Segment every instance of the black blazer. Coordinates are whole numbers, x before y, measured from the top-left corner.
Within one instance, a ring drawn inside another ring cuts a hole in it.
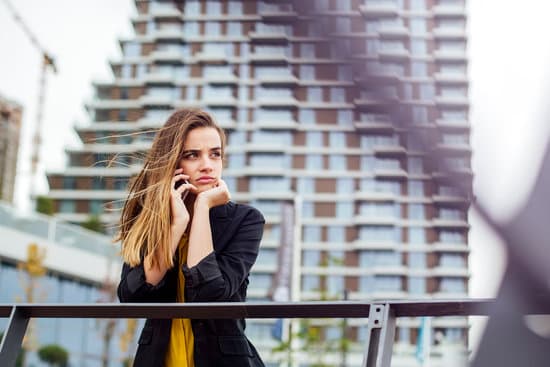
[[[146,282],[143,264],[134,267],[124,264],[118,289],[118,297],[121,302],[176,302],[177,282],[177,271],[183,271],[185,278],[185,302],[245,302],[249,272],[257,257],[265,220],[260,212],[250,206],[229,202],[228,204],[212,208],[210,212],[210,218],[214,251],[190,269],[184,265],[181,270],[176,266],[168,271],[163,279],[155,286]],[[264,367],[263,363],[254,347],[244,335],[245,319],[191,319],[194,338],[194,358],[196,367],[241,366]],[[171,319],[147,319],[138,342],[138,348],[134,362],[134,367],[163,367],[171,330]]]

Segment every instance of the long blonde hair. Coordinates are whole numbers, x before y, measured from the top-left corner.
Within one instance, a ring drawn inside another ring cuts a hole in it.
[[[115,240],[120,240],[122,244],[121,254],[124,262],[132,266],[137,266],[147,257],[145,265],[149,268],[173,267],[173,257],[170,249],[172,216],[170,203],[172,178],[184,151],[184,143],[189,132],[195,128],[208,127],[216,129],[220,135],[222,156],[225,148],[225,134],[208,113],[197,109],[183,109],[174,112],[156,134],[141,171],[129,184],[129,193],[121,214],[120,225],[120,230]]]

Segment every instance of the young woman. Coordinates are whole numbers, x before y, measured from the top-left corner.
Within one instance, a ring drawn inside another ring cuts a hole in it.
[[[252,207],[231,202],[228,189],[222,178],[225,136],[223,131],[205,111],[185,109],[175,112],[157,133],[140,173],[131,183],[128,197],[122,212],[120,238],[122,245],[122,256],[124,263],[117,295],[121,302],[206,302],[245,301],[249,272],[256,259],[263,231],[264,219],[261,213]],[[147,319],[141,334],[134,367],[211,366],[264,366],[255,348],[244,335],[245,321],[241,319],[220,320],[180,319]]]

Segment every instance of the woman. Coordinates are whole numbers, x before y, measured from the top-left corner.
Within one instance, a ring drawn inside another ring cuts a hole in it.
[[[120,238],[122,242],[122,255],[124,263],[117,295],[121,302],[238,302],[245,301],[249,272],[256,259],[263,231],[264,219],[261,213],[252,207],[231,202],[228,188],[221,178],[225,138],[224,132],[207,113],[199,110],[181,110],[173,113],[156,135],[141,172],[130,185],[129,195],[122,212]],[[244,335],[245,320],[147,319],[141,334],[134,367],[211,366],[264,366],[257,351]]]

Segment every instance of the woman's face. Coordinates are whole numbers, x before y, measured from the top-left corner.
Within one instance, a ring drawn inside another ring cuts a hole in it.
[[[222,161],[221,138],[216,129],[208,127],[202,127],[191,130],[188,134],[184,143],[184,151],[178,167],[183,169],[183,173],[190,176],[189,182],[197,187],[200,193],[201,192],[217,186],[218,180],[221,178],[223,161]]]

